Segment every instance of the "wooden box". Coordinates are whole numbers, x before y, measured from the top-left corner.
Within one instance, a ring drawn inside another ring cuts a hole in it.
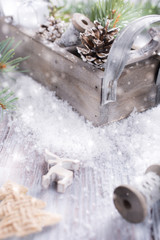
[[[141,112],[149,108],[154,107],[157,103],[157,94],[158,86],[156,85],[156,81],[159,68],[159,59],[157,56],[151,57],[138,63],[136,63],[126,66],[118,81],[117,90],[117,98],[115,102],[109,102],[103,105],[102,102],[102,88],[104,72],[95,68],[84,62],[78,57],[55,44],[54,45],[46,46],[34,36],[12,25],[7,23],[2,19],[0,19],[0,40],[2,40],[6,37],[14,37],[16,41],[23,41],[16,51],[18,56],[30,56],[30,58],[22,64],[22,67],[29,70],[28,74],[38,81],[52,90],[56,92],[57,96],[66,101],[77,111],[96,126],[102,125],[108,123],[122,119],[126,117],[135,109],[139,112]]]

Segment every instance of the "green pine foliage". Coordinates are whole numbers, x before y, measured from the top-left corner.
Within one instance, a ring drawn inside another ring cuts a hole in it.
[[[57,19],[61,19],[62,21],[69,22],[70,18],[70,14],[68,14],[68,13],[65,9],[64,11],[64,6],[58,6],[54,5],[50,0],[48,8],[49,10],[49,15],[52,16]]]
[[[4,90],[0,91],[0,106],[2,117],[3,115],[4,110],[15,110],[16,106],[15,107],[15,102],[16,102],[18,98],[15,97],[13,92],[10,92],[9,89],[2,89]]]
[[[110,27],[117,27],[122,28],[128,24],[128,22],[129,22],[141,16],[141,9],[139,8],[135,9],[135,5],[128,0],[127,1],[121,0],[97,0],[92,7],[90,12],[89,17],[91,20],[92,21],[97,20],[103,25],[101,26],[105,26],[107,18],[111,20],[111,24]]]
[[[129,22],[137,18],[145,15],[156,14],[160,14],[160,0],[154,1],[154,5],[150,0],[145,1],[143,0],[139,0],[137,4],[132,3],[130,0],[80,0],[77,4],[77,2],[73,0],[68,3],[68,1],[67,0],[63,0],[63,3],[61,7],[54,6],[53,2],[52,4],[52,8],[53,12],[51,11],[50,10],[51,14],[62,19],[63,20],[68,22],[71,17],[72,14],[76,12],[82,13],[89,17],[91,21],[98,20],[104,27],[107,19],[108,17],[111,21],[112,19],[110,27],[116,27],[114,26],[121,28],[125,27]]]
[[[20,57],[18,58],[14,58],[15,53],[15,49],[20,45],[20,42],[18,42],[13,48],[14,40],[13,38],[7,38],[7,39],[0,42],[0,72],[9,72],[17,70],[19,70],[19,64],[23,61],[27,59],[29,57],[23,57],[25,58]]]
[[[142,10],[142,14],[143,16],[148,15],[156,14],[160,14],[160,0],[154,1],[154,3],[151,3],[153,2],[149,0],[145,2],[141,0],[142,1],[139,1],[138,5],[141,6]]]
[[[71,3],[67,3],[67,0],[63,0],[63,2],[64,2],[62,11],[64,11],[69,15],[71,16],[73,13],[79,12],[77,13],[82,13],[89,17],[91,14],[91,10],[94,4],[94,0],[81,0],[78,2],[77,2],[73,0],[69,2]]]
[[[14,58],[15,54],[15,49],[19,46],[20,42],[18,43],[13,47],[14,43],[14,39],[12,38],[8,38],[0,42],[0,74],[5,73],[13,71],[19,71],[19,64],[23,61],[27,59],[29,57],[24,57]],[[10,89],[4,89],[0,91],[0,108],[2,115],[5,110],[14,110],[15,108],[15,103],[17,99],[18,98],[14,97],[14,93],[10,91],[8,90]]]
[[[61,14],[67,15],[71,17],[72,14],[76,12],[82,13],[88,17],[89,17],[91,21],[97,20],[103,25],[101,26],[105,26],[107,18],[108,19],[112,20],[111,23],[111,27],[115,26],[121,28],[123,28],[129,22],[141,16],[141,9],[139,8],[135,8],[135,5],[128,0],[99,0],[95,1],[91,0],[85,0],[87,1],[82,0],[77,3],[73,0],[72,0],[68,5],[67,0],[63,0],[63,5],[60,9]]]

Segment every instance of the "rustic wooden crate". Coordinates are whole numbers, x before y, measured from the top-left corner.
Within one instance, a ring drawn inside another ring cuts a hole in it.
[[[41,83],[56,92],[57,96],[64,100],[68,101],[71,105],[77,111],[96,126],[102,125],[108,123],[122,119],[126,117],[135,109],[139,112],[141,112],[152,107],[156,106],[157,102],[156,100],[157,90],[156,80],[159,67],[159,58],[155,56],[143,61],[125,67],[124,71],[118,81],[117,92],[117,98],[116,102],[111,102],[105,105],[101,105],[102,99],[102,87],[104,72],[95,68],[84,62],[79,58],[71,53],[55,44],[50,47],[43,44],[40,40],[23,30],[5,22],[4,19],[0,19],[0,40],[3,40],[6,36],[15,38],[16,42],[20,40],[23,41],[17,51],[17,56],[30,56],[30,58],[22,64],[22,67],[29,70],[28,74]]]

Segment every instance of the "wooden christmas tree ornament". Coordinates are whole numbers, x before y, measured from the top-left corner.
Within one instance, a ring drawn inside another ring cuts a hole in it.
[[[60,216],[55,214],[53,215],[44,211],[43,209],[46,205],[45,202],[27,195],[26,194],[28,190],[24,187],[19,185],[12,182],[7,182],[0,190],[0,201],[1,199],[0,208],[0,239],[3,239],[14,236],[21,237],[34,233],[41,231],[43,227],[52,225],[57,223],[61,220]]]
[[[67,187],[71,185],[73,180],[73,172],[71,171],[75,171],[78,170],[80,165],[80,161],[78,160],[74,160],[66,158],[61,158],[47,150],[45,151],[46,155],[46,161],[48,165],[48,173],[42,177],[42,184],[44,188],[48,188],[51,183],[51,182],[56,181],[57,183],[57,191],[60,193],[64,193],[67,188]],[[51,159],[48,159],[48,157],[51,157]]]
[[[154,203],[160,199],[159,191],[160,187],[160,165],[151,165],[146,171],[144,176],[142,177],[140,182],[138,182],[132,186],[128,185],[122,185],[118,187],[114,190],[114,196],[113,198],[115,206],[119,212],[122,216],[124,218],[128,221],[134,223],[138,223],[142,222],[145,218],[149,209],[153,206]]]

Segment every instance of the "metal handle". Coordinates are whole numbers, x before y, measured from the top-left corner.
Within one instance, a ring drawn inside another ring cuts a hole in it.
[[[117,84],[118,80],[122,73],[124,69],[125,65],[130,64],[137,61],[143,60],[151,56],[159,48],[160,42],[160,32],[155,29],[156,28],[151,28],[149,32],[152,38],[152,40],[144,47],[142,49],[131,51],[131,48],[134,42],[136,37],[146,28],[151,24],[158,22],[160,22],[160,15],[149,15],[140,18],[132,22],[125,28],[123,30],[114,42],[111,48],[105,68],[104,76],[103,80],[102,89],[102,99],[101,104],[103,105],[116,101],[116,94]]]

